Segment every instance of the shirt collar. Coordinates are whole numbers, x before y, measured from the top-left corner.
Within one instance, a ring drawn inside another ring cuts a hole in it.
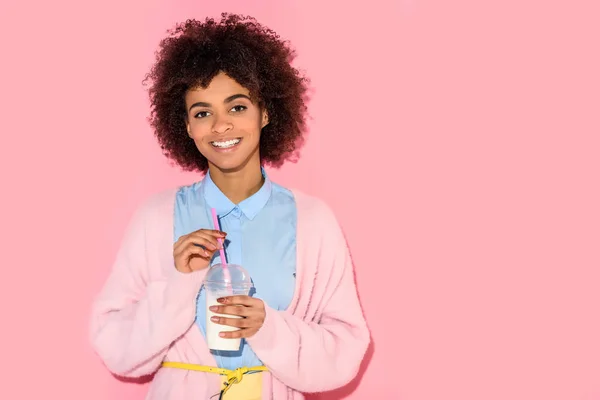
[[[202,189],[205,200],[210,207],[214,207],[219,217],[224,217],[234,210],[236,206],[232,201],[228,199],[216,185],[210,176],[210,172],[208,170],[202,182]],[[259,190],[251,196],[239,203],[237,206],[247,218],[251,220],[264,208],[270,197],[272,190],[272,183],[265,171],[261,166],[261,172],[265,180],[263,184]]]

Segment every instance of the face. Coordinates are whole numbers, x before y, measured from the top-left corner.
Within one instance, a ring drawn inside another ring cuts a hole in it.
[[[187,128],[188,134],[194,141],[201,154],[207,158],[209,165],[225,172],[239,171],[248,165],[260,166],[259,143],[261,130],[268,122],[268,116],[250,96],[249,91],[224,73],[219,73],[211,82],[207,88],[196,88],[188,91],[185,97],[187,116]]]

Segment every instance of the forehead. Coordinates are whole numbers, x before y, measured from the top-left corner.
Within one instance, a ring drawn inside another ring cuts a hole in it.
[[[235,94],[242,94],[249,95],[249,90],[224,73],[221,72],[213,78],[213,79],[206,88],[198,87],[190,89],[186,97],[199,98],[203,97],[208,99],[208,97],[217,99],[219,98],[224,99]]]

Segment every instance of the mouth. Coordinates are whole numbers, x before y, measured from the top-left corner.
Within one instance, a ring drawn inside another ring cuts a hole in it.
[[[235,139],[231,139],[222,141],[214,141],[210,142],[211,146],[213,146],[213,148],[225,150],[226,149],[230,149],[235,147],[241,142],[242,138],[233,138]]]

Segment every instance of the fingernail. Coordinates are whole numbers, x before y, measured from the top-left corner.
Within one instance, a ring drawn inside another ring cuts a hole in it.
[[[218,317],[213,317],[215,316],[211,317],[211,321],[216,322],[218,322]]]
[[[225,333],[221,332],[220,334],[219,332],[219,336],[223,338],[225,337]]]
[[[209,310],[214,312],[217,311],[218,307],[216,306],[211,306],[210,305]]]
[[[219,298],[218,297],[217,302],[221,303],[225,303],[226,302],[226,298]]]

